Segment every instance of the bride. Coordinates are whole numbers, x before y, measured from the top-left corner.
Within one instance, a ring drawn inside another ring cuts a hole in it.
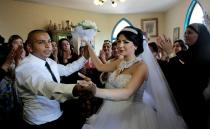
[[[182,119],[177,112],[175,105],[171,96],[168,89],[167,84],[163,75],[160,69],[152,55],[144,38],[143,33],[140,29],[130,26],[128,26],[121,30],[117,36],[117,40],[118,48],[120,53],[125,59],[119,59],[110,63],[106,64],[101,63],[90,45],[88,45],[88,48],[90,56],[97,69],[104,72],[112,72],[109,77],[105,89],[97,88],[90,80],[86,79],[79,82],[79,84],[85,86],[89,85],[92,86],[92,92],[95,97],[104,98],[104,103],[98,113],[90,117],[84,125],[82,129],[182,129],[186,128],[184,121]],[[149,95],[153,100],[144,98]]]

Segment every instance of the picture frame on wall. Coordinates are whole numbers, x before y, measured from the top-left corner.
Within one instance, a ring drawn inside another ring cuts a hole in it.
[[[145,19],[141,19],[141,27],[144,32],[147,33],[148,36],[151,37],[157,37],[158,35],[158,18],[149,18]]]
[[[180,27],[175,27],[173,30],[173,42],[174,42],[180,38]]]

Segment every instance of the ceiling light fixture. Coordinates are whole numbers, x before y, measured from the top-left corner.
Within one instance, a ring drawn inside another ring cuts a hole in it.
[[[113,7],[117,7],[118,3],[121,2],[125,2],[125,0],[110,0],[111,4]],[[97,5],[101,6],[104,5],[105,2],[107,2],[107,0],[94,0],[94,4]]]

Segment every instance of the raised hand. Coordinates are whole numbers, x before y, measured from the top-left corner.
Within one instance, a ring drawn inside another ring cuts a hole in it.
[[[158,36],[156,40],[159,47],[163,49],[161,50],[164,50],[166,52],[169,57],[171,57],[175,55],[176,55],[174,49],[173,50],[173,45],[170,39],[168,38],[164,35],[162,36]]]

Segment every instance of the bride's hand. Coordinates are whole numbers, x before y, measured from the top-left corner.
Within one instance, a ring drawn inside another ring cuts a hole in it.
[[[96,92],[96,87],[97,89],[96,84],[95,84],[90,80],[92,79],[88,77],[83,74],[79,73],[77,74],[85,80],[78,80],[77,83],[82,86],[86,87],[86,90],[91,92],[93,95],[94,96]]]
[[[89,59],[90,55],[89,53],[88,46],[85,46],[84,48],[84,52],[83,56],[87,59]]]
[[[87,46],[92,47],[91,43],[85,40],[82,40],[82,41],[84,44],[83,45]]]

